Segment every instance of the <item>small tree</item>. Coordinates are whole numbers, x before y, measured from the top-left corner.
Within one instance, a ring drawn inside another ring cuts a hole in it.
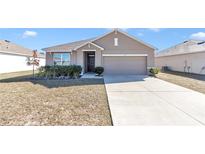
[[[27,62],[27,65],[30,65],[28,66],[32,65],[33,67],[33,79],[34,77],[34,70],[35,66],[39,66],[40,60],[36,58],[38,58],[37,54],[37,50],[33,50],[32,59],[29,58]]]

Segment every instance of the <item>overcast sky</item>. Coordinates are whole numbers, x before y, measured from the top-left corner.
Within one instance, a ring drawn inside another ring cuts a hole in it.
[[[45,47],[47,47],[59,44],[66,43],[79,40],[96,37],[108,32],[113,29],[107,28],[77,28],[66,28],[68,29],[62,28],[48,28],[44,29],[40,28],[31,28],[33,29],[28,28],[16,29],[18,28],[6,29],[0,28],[0,39],[6,40],[10,40],[10,41],[31,49],[35,49],[40,50]],[[168,28],[164,29],[156,28],[123,28],[123,30],[132,35],[156,47],[160,50],[167,48],[171,46],[182,42],[189,39],[196,39],[205,40],[205,29],[193,28]]]

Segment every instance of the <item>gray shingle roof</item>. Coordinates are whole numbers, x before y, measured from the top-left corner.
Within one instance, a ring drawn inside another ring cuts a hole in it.
[[[16,44],[11,42],[7,40],[0,40],[0,52],[3,53],[12,54],[23,55],[28,56],[32,56],[33,52],[32,54],[32,50]],[[44,58],[46,57],[42,54],[38,53],[38,57]]]
[[[205,41],[201,40],[188,40],[186,41],[185,41],[181,43],[166,49],[161,51],[157,53],[156,52],[156,57],[168,56],[182,54],[194,53],[198,52],[202,52],[204,51],[205,53]]]
[[[53,51],[58,52],[67,51],[71,52],[72,50],[78,46],[80,46],[95,39],[96,38],[90,38],[92,39],[88,39],[74,42],[63,44],[58,45],[49,47],[48,48],[44,48],[41,50],[48,51]]]

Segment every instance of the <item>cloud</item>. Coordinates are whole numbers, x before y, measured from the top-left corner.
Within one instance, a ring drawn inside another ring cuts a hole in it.
[[[22,37],[24,38],[31,37],[36,37],[37,36],[37,32],[33,31],[26,31],[24,32]]]
[[[203,40],[205,39],[205,32],[196,32],[198,33],[194,33],[190,35],[191,40],[192,39],[196,39]]]
[[[148,29],[154,32],[159,32],[160,30],[160,28],[150,28]]]

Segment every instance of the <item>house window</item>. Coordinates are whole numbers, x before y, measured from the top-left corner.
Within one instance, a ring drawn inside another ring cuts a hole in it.
[[[118,46],[118,38],[114,38],[114,46]]]
[[[71,60],[70,56],[71,57],[70,53],[53,53],[53,60],[56,65],[70,65],[70,58]]]

